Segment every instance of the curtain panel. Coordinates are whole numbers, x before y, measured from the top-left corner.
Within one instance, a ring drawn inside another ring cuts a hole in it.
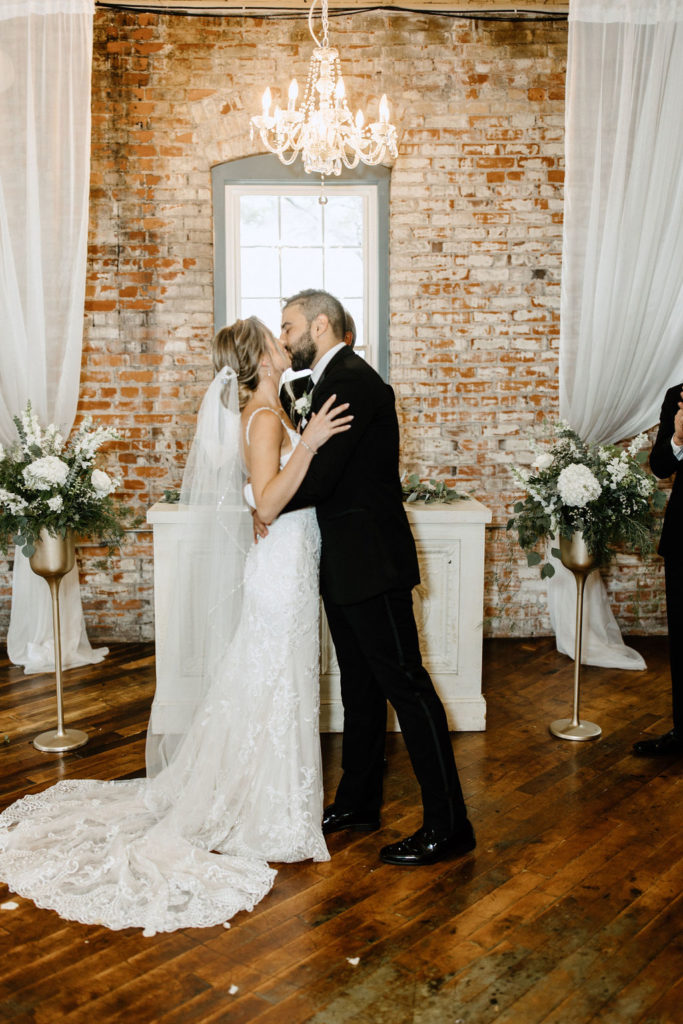
[[[73,426],[78,399],[82,343],[88,220],[93,0],[0,0],[0,311],[4,328],[0,356],[0,442],[8,445],[17,439],[12,417],[30,402],[42,423],[55,422],[66,437]],[[43,671],[54,667],[49,589],[41,578],[35,576],[18,549],[15,555],[12,608],[8,645],[10,659],[31,671]],[[99,661],[105,654],[91,650],[85,631],[76,568],[64,579],[61,589],[63,666]]]
[[[683,379],[683,77],[683,0],[572,0],[570,11],[566,106],[566,164],[560,338],[560,414],[586,440],[607,444],[627,438],[656,424],[665,389]],[[595,572],[587,580],[584,649],[585,663],[630,668],[645,667],[641,657],[623,645],[599,575]],[[574,653],[575,591],[573,577],[561,567],[549,587],[550,611],[560,651]]]

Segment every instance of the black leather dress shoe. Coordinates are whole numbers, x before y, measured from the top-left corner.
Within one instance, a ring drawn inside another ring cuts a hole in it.
[[[324,809],[322,824],[322,830],[324,835],[347,829],[358,831],[375,831],[380,827],[379,817],[365,812],[359,812],[352,810],[338,810],[334,804]]]
[[[638,741],[633,746],[633,753],[637,756],[654,756],[683,755],[683,740],[676,734],[674,730],[671,731],[659,737],[653,739]]]
[[[389,864],[407,866],[416,866],[432,864],[448,858],[460,856],[474,849],[477,843],[472,829],[470,826],[450,836],[442,837],[433,830],[420,829],[413,835],[381,849],[379,856],[382,861]]]

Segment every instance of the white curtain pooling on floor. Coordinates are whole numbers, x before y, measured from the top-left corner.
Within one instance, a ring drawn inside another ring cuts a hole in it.
[[[4,326],[0,353],[0,441],[7,446],[17,439],[12,417],[23,409],[29,399],[43,425],[55,421],[66,437],[74,422],[78,398],[82,345],[88,217],[93,0],[0,0],[0,317]],[[10,659],[30,672],[54,669],[50,595],[46,582],[32,573],[24,556],[16,550],[12,611],[7,643]],[[76,567],[60,585],[63,666],[101,661],[107,650],[93,651],[88,642],[81,605]]]
[[[560,415],[586,440],[608,444],[631,436],[656,424],[665,389],[683,379],[683,0],[571,0],[566,105],[566,169],[560,340]],[[583,662],[610,667],[644,668],[642,657],[623,644],[598,572],[591,575],[585,588]],[[555,561],[558,572],[549,585],[549,605],[559,651],[574,656],[576,586],[572,575]]]

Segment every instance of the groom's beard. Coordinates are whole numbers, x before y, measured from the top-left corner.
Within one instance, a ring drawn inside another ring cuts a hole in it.
[[[310,368],[317,355],[317,348],[311,334],[310,325],[297,341],[290,349],[291,363],[293,371],[298,371]]]

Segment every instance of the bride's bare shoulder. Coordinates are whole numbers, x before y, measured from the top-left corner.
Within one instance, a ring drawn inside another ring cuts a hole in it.
[[[257,430],[260,437],[266,438],[270,436],[279,438],[284,429],[279,410],[254,398],[246,404],[241,413],[242,425],[246,444],[249,445],[254,425],[258,422]],[[256,416],[263,412],[272,414],[267,416]]]

